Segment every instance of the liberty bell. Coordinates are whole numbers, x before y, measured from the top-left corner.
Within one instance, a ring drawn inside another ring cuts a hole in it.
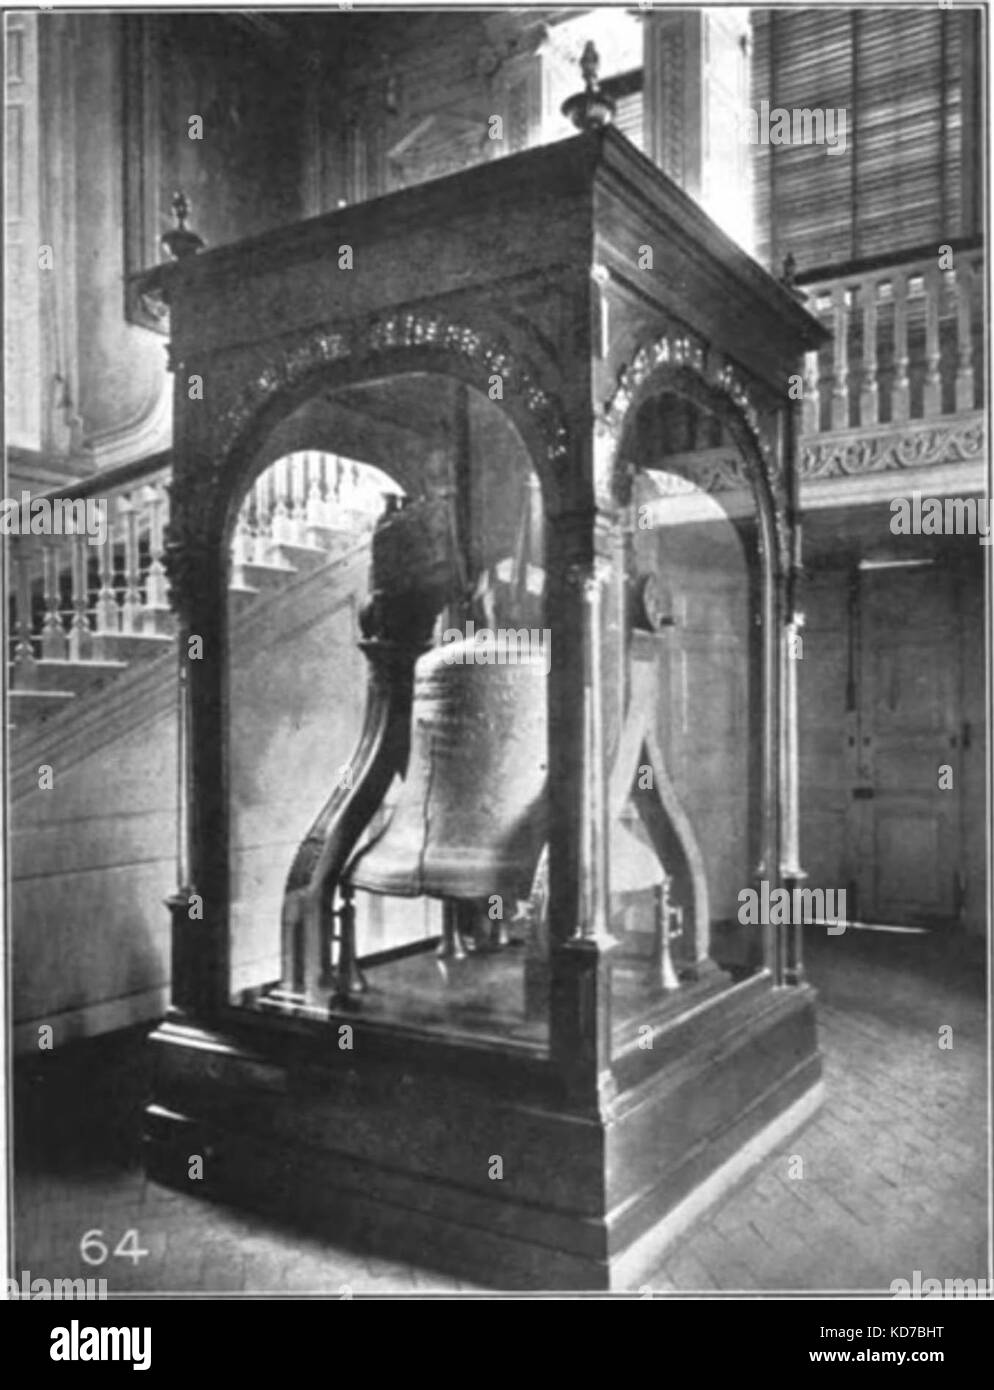
[[[536,629],[485,631],[432,649],[418,660],[415,670],[408,769],[394,810],[380,838],[357,853],[346,875],[354,887],[378,894],[480,900],[497,893],[511,900],[528,896],[545,836],[545,794],[547,774],[546,685],[548,654]]]

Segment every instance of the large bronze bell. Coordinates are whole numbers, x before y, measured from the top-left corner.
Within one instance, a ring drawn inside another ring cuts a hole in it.
[[[548,652],[537,632],[496,630],[437,647],[418,660],[415,670],[409,767],[395,809],[380,838],[356,856],[346,875],[354,887],[380,894],[478,900],[497,893],[511,900],[528,896],[545,833],[545,797],[547,762],[546,691]]]

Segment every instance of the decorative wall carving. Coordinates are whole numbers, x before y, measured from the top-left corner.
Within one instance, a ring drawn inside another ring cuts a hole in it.
[[[639,349],[630,363],[619,371],[617,388],[595,425],[594,467],[596,496],[605,507],[614,504],[628,474],[628,464],[617,457],[627,416],[642,384],[656,372],[683,371],[697,383],[702,407],[720,412],[723,401],[743,438],[742,443],[756,459],[771,500],[782,566],[788,568],[790,556],[790,499],[785,459],[771,441],[776,406],[767,402],[762,410],[757,403],[757,390],[727,358],[711,350],[702,338],[675,327]],[[748,457],[703,451],[700,457],[705,466],[695,482],[709,492],[755,485]]]
[[[662,489],[659,495],[678,495],[687,490],[714,493],[725,491],[740,491],[751,486],[747,467],[738,450],[699,450],[693,455],[669,457],[663,460],[661,465],[672,484]],[[657,492],[661,484],[656,481]]]
[[[943,422],[929,421],[907,424],[897,428],[886,426],[875,429],[863,428],[841,434],[822,436],[801,443],[800,474],[805,480],[844,476],[858,476],[885,471],[917,468],[949,463],[973,461],[984,457],[987,443],[986,417],[981,411],[973,415],[956,417]]]

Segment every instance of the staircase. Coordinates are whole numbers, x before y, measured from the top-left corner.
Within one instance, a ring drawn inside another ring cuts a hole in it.
[[[57,1042],[153,1018],[164,1010],[168,972],[168,919],[162,903],[175,884],[177,658],[173,616],[169,608],[161,545],[168,504],[169,460],[161,457],[138,467],[108,472],[60,494],[60,501],[104,504],[106,528],[90,545],[84,509],[76,508],[70,534],[18,535],[8,552],[13,576],[8,709],[15,1035],[18,1048],[37,1046],[38,1026],[52,1024]],[[335,608],[343,614],[342,639],[351,647],[350,616],[366,591],[371,529],[383,505],[378,474],[333,455],[290,455],[260,476],[244,503],[232,534],[230,604],[233,679],[252,679],[253,663],[287,660],[287,633]]]
[[[69,488],[31,500],[31,507],[52,519],[50,534],[16,536],[12,547],[13,591],[10,628],[8,723],[16,750],[28,732],[55,719],[74,719],[81,700],[92,699],[132,666],[158,659],[174,647],[174,620],[168,602],[162,540],[168,508],[169,458],[161,455],[142,464],[106,472]],[[280,590],[298,574],[312,572],[344,554],[369,535],[382,501],[366,467],[328,454],[299,453],[280,460],[260,476],[242,506],[233,535],[230,590],[235,618],[260,597]]]

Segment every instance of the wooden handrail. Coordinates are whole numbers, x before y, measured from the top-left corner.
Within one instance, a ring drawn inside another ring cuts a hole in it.
[[[75,500],[120,491],[170,468],[172,463],[172,450],[166,450],[159,453],[112,468],[99,471],[69,485],[61,484],[38,496],[43,500],[54,501],[58,499]]]
[[[948,245],[954,255],[984,250],[984,238],[969,238],[935,242],[902,251],[889,252],[844,263],[820,266],[795,273],[795,283],[800,287],[816,283],[849,279],[878,270],[895,268],[918,261],[936,261],[938,245]]]

